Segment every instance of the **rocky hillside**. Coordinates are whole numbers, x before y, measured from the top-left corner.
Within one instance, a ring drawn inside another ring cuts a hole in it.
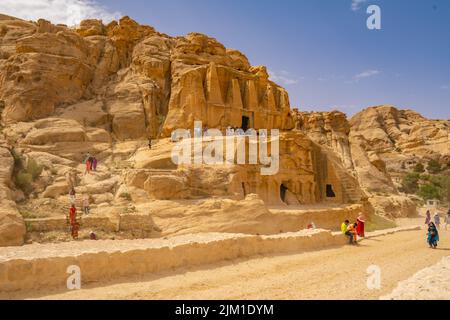
[[[359,140],[364,144],[366,150],[372,152],[376,153],[382,157],[389,171],[398,171],[405,167],[415,162],[433,159],[443,164],[450,160],[450,142],[449,138],[450,130],[450,120],[430,120],[411,110],[400,110],[392,106],[379,106],[366,109],[352,117],[350,120],[351,129],[351,138]]]
[[[374,107],[363,111],[349,121],[341,112],[321,113],[305,113],[291,110],[287,91],[270,80],[265,66],[251,66],[245,55],[236,50],[226,48],[215,39],[195,32],[182,37],[171,37],[126,17],[106,25],[97,20],[85,20],[75,29],[41,20],[33,23],[0,14],[0,156],[3,166],[0,170],[0,246],[22,244],[26,235],[66,230],[64,215],[68,208],[68,193],[73,187],[77,194],[77,206],[81,207],[82,197],[89,196],[93,215],[84,221],[85,227],[130,237],[161,237],[190,232],[227,232],[276,233],[300,223],[269,211],[266,206],[324,205],[329,207],[352,204],[389,217],[412,215],[415,211],[415,204],[400,194],[393,178],[399,164],[426,158],[449,161],[449,123],[445,121],[430,121],[411,111],[400,111],[392,107]],[[268,177],[259,174],[263,165],[179,166],[172,163],[171,152],[174,146],[169,137],[175,128],[192,128],[198,119],[206,126],[223,130],[228,127],[280,130],[280,170],[276,175]],[[83,160],[88,152],[99,160],[98,171],[86,175]],[[153,140],[152,149],[148,147],[149,139]]]
[[[392,106],[375,106],[363,110],[348,120],[345,114],[337,111],[329,112],[300,112],[295,110],[293,113],[296,124],[296,129],[305,132],[311,139],[338,156],[345,168],[358,178],[360,186],[365,192],[375,211],[391,217],[412,215],[415,211],[415,204],[407,197],[401,194],[401,181],[419,162],[425,166],[428,161],[434,160],[444,167],[448,164],[450,157],[450,120],[430,120],[411,110],[400,110]]]

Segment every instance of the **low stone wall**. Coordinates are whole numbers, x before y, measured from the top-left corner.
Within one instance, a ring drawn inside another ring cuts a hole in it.
[[[319,228],[333,230],[339,230],[342,223],[346,220],[355,221],[360,213],[364,212],[363,205],[357,204],[348,206],[336,207],[314,208],[309,210],[305,209],[298,210],[294,209],[269,209],[275,215],[277,219],[273,219],[273,223],[278,223],[280,230],[289,231],[304,229],[312,222]]]
[[[405,227],[400,227],[382,230],[379,230],[371,232],[366,235],[366,239],[368,239],[380,237],[389,235],[401,232],[416,231],[423,229],[423,227],[421,226],[407,226]]]
[[[287,208],[285,209],[270,209],[270,214],[262,214],[258,217],[244,217],[248,220],[233,223],[227,227],[225,222],[221,224],[221,230],[217,230],[212,222],[198,219],[198,223],[210,227],[203,228],[206,230],[188,229],[193,223],[180,226],[170,220],[165,221],[159,217],[159,222],[166,233],[162,236],[173,236],[176,231],[179,235],[182,230],[184,234],[207,232],[223,232],[249,234],[261,234],[265,235],[277,233],[294,232],[305,229],[313,221],[317,228],[333,230],[339,230],[342,222],[348,219],[355,222],[357,216],[363,211],[363,206],[357,204],[347,206],[304,209]],[[123,214],[108,214],[83,216],[81,222],[81,228],[107,232],[130,231],[134,230],[151,231],[157,230],[152,213],[125,213]],[[25,219],[28,232],[39,232],[66,231],[68,227],[66,217],[61,216],[57,217],[36,219]],[[219,217],[223,220],[225,215],[230,215],[233,213],[225,212]],[[262,211],[260,207],[255,207],[255,210],[260,210],[264,213],[266,209],[264,205]],[[239,221],[236,216],[232,216],[231,221]],[[193,211],[192,215],[198,215],[198,212]],[[213,216],[212,212],[209,216]],[[244,210],[239,207],[239,210]]]
[[[333,235],[330,231],[322,230],[305,230],[300,232],[269,236],[257,236],[238,234],[202,234],[181,236],[168,239],[108,241],[88,241],[43,245],[36,244],[20,247],[0,248],[0,293],[15,291],[54,288],[65,289],[68,276],[67,268],[72,265],[80,266],[81,271],[82,284],[100,281],[112,280],[120,277],[141,275],[169,270],[175,268],[197,266],[222,261],[268,254],[309,251],[334,246],[344,245],[347,241],[343,235]]]
[[[113,232],[133,230],[153,230],[154,226],[150,215],[134,214],[124,214],[122,215],[117,215],[83,216],[81,220],[81,228],[83,228],[108,232]],[[35,219],[25,219],[25,223],[27,227],[28,232],[41,232],[62,231],[66,231],[68,227],[67,218],[63,216],[56,217]]]

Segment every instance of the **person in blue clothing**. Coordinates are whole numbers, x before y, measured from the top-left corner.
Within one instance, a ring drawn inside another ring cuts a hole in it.
[[[430,247],[431,248],[436,249],[439,241],[439,233],[437,229],[435,224],[432,221],[429,225],[427,237],[427,241]]]

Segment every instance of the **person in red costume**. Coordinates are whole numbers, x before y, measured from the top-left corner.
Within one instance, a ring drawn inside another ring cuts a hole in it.
[[[359,237],[364,238],[365,236],[365,219],[363,214],[362,213],[358,216],[357,221],[357,229],[356,227],[357,234]]]
[[[77,214],[75,205],[72,205],[70,209],[69,210],[69,221],[72,238],[75,240],[78,239],[78,235],[79,225],[77,221]]]

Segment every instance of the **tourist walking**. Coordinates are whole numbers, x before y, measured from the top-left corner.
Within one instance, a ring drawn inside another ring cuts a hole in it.
[[[438,230],[439,228],[440,230],[440,226],[441,222],[440,217],[438,212],[436,212],[434,216],[434,223]]]
[[[74,188],[71,188],[70,192],[69,193],[69,199],[70,205],[75,205],[76,203],[76,192]]]
[[[437,248],[437,244],[439,241],[439,233],[434,223],[432,221],[429,225],[427,237],[427,241],[430,247],[435,249]]]
[[[359,237],[364,238],[365,236],[365,218],[363,214],[362,213],[358,216],[357,221],[357,229],[356,227],[357,234]]]
[[[88,157],[85,162],[86,165],[85,174],[89,174],[91,170],[91,160],[90,162],[91,157]]]
[[[97,170],[97,166],[98,162],[96,158],[94,157],[93,156],[92,167],[94,172],[98,171]]]
[[[78,235],[79,225],[77,221],[77,214],[75,205],[72,205],[70,209],[69,210],[69,220],[71,235],[74,240],[78,239]]]
[[[90,171],[92,171],[93,170],[94,158],[93,156],[90,156],[88,160],[89,160],[90,166]]]
[[[86,195],[84,195],[83,200],[83,210],[84,214],[89,215],[90,213],[90,208],[89,197],[86,193]]]
[[[431,214],[429,210],[428,209],[426,213],[426,217],[425,224],[428,225],[429,225],[431,221]]]

